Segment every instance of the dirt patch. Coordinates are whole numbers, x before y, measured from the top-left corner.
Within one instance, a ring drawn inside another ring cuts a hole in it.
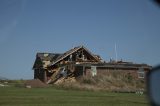
[[[27,80],[25,83],[25,87],[30,88],[40,88],[47,87],[47,84],[44,83],[38,79],[35,79],[31,80]]]

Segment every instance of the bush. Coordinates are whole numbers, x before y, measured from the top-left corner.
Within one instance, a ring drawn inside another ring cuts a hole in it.
[[[132,74],[129,74],[125,73],[127,74],[122,73],[119,71],[116,71],[112,72],[107,73],[109,74],[95,76],[93,77],[89,77],[85,76],[85,77],[78,78],[77,82],[72,83],[68,82],[64,82],[58,85],[58,86],[63,88],[65,89],[88,90],[97,91],[101,90],[108,91],[127,92],[133,92],[137,89],[142,88],[144,88],[144,84],[145,84],[144,80],[140,80],[135,78],[130,75]]]
[[[81,77],[79,81],[82,83],[87,84],[91,84],[92,85],[96,84],[96,82],[94,78],[92,77]]]

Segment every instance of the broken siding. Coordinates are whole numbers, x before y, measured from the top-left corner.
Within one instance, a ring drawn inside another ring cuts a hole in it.
[[[46,70],[42,69],[35,69],[34,72],[34,79],[39,79],[44,82],[46,82],[47,78],[46,80],[47,77],[46,74]]]
[[[51,62],[55,61],[60,55],[61,57],[61,54],[55,53],[37,53],[35,62],[33,66],[33,69],[38,69],[43,67],[47,68],[46,67],[51,64]]]

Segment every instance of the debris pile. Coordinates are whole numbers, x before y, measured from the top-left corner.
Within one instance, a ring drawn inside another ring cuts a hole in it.
[[[54,84],[58,85],[64,83],[72,83],[76,82],[76,81],[75,77],[66,77],[68,78],[63,77],[59,79],[54,83]]]
[[[44,83],[38,79],[35,79],[31,80],[27,80],[25,83],[25,87],[30,88],[36,88],[47,87],[47,84]]]

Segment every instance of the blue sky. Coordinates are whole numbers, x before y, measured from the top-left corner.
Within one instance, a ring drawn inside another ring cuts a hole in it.
[[[152,65],[156,65],[160,63],[160,48],[159,50],[160,42],[160,8],[156,5],[150,0],[0,0],[0,76],[6,77],[12,79],[29,79],[33,78],[33,73],[32,66],[34,62],[35,58],[37,52],[51,52],[62,53],[69,49],[79,45],[83,45],[87,47],[93,53],[101,55],[102,58],[107,61],[111,58],[115,58],[114,46],[116,42],[117,47],[118,59],[122,59],[125,61],[131,61],[137,63],[146,63]]]

